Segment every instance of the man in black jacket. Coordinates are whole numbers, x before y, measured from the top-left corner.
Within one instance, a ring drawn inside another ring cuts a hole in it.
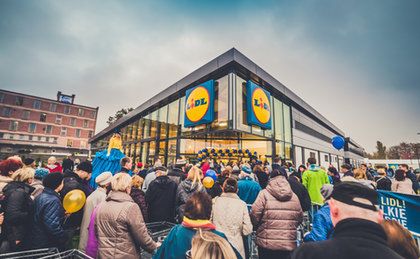
[[[73,171],[74,169],[74,164],[73,160],[72,160],[70,155],[69,154],[66,158],[66,159],[63,160],[62,165],[63,172],[65,172],[67,170]]]
[[[383,220],[383,212],[377,209],[378,197],[377,192],[357,182],[345,182],[335,185],[329,202],[331,218],[334,228],[334,232],[332,238],[325,241],[306,243],[295,250],[291,259],[316,259],[320,258],[325,259],[333,258],[348,259],[360,258],[367,259],[398,259],[402,258],[387,245],[387,237],[383,229],[379,223]]]
[[[178,159],[173,167],[173,169],[169,171],[168,176],[170,179],[174,181],[179,185],[180,183],[181,182],[186,179],[186,173],[185,171],[186,161],[182,159]]]

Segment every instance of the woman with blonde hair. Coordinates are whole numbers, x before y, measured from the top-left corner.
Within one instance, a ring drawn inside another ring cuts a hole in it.
[[[180,183],[177,189],[176,200],[176,209],[178,222],[182,222],[183,215],[186,202],[193,193],[198,192],[206,192],[206,190],[202,184],[200,180],[204,177],[201,169],[194,165],[189,171],[185,180]]]
[[[391,191],[391,187],[392,183],[390,179],[387,176],[385,169],[381,168],[380,167],[377,171],[378,174],[379,175],[374,178],[377,186],[377,189],[380,190]]]
[[[135,176],[132,176],[132,186],[130,196],[139,207],[143,216],[143,218],[146,223],[149,221],[148,216],[148,207],[145,198],[145,194],[142,190],[141,188],[143,184],[144,180],[143,178],[137,175],[133,175]]]
[[[28,240],[28,232],[31,228],[31,224],[33,215],[33,207],[34,203],[31,194],[35,189],[29,185],[33,182],[35,172],[34,168],[26,167],[15,171],[12,177],[13,180],[4,187],[3,191],[5,198],[3,205],[5,203],[4,212],[5,220],[4,224],[6,236],[10,246],[10,251],[22,251],[25,247]]]
[[[354,178],[360,183],[372,189],[376,189],[376,183],[367,179],[366,171],[360,168],[358,168],[354,170]]]
[[[193,259],[225,259],[236,258],[236,254],[227,240],[220,236],[209,231],[203,231],[200,229],[196,234],[192,240],[191,257]]]
[[[64,173],[62,172],[62,168],[61,166],[59,162],[58,164],[56,157],[52,156],[48,158],[48,163],[46,167],[50,172],[51,173],[57,172]]]

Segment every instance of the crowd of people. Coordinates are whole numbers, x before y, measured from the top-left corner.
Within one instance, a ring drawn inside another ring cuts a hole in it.
[[[93,258],[137,258],[141,257],[140,248],[152,254],[154,258],[250,258],[249,237],[255,231],[259,258],[419,258],[419,250],[410,233],[396,222],[384,221],[382,212],[378,208],[378,195],[376,190],[384,190],[414,195],[418,193],[418,178],[404,163],[392,174],[382,169],[375,170],[364,164],[358,169],[344,163],[338,170],[332,166],[325,168],[318,166],[315,158],[309,158],[306,165],[297,167],[276,157],[271,164],[259,161],[254,157],[247,161],[223,163],[209,159],[193,164],[181,158],[167,168],[158,160],[153,164],[134,163],[128,156],[120,160],[121,171],[117,173],[105,172],[96,175],[92,184],[92,163],[88,161],[75,161],[69,156],[59,163],[55,157],[50,157],[46,165],[36,166],[34,159],[12,156],[0,162],[0,243],[0,253],[55,247],[64,250],[76,247]],[[74,190],[81,190],[87,198],[82,210],[69,214],[63,207],[64,196]],[[163,240],[152,240],[145,223],[170,222],[176,224]],[[308,212],[313,228],[303,236],[303,244],[298,245],[297,230]],[[202,184],[205,176],[213,176],[212,186]]]

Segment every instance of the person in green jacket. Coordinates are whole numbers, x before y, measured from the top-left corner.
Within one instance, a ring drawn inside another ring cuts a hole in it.
[[[305,171],[302,176],[302,184],[307,188],[312,203],[318,205],[323,206],[323,198],[321,194],[321,189],[324,184],[329,184],[328,174],[323,170],[321,170],[319,166],[316,166],[317,162],[315,158],[308,158],[307,162],[309,165],[308,170]]]

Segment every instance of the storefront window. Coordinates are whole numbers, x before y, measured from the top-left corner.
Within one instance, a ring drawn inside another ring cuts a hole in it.
[[[131,144],[130,147],[130,157],[132,157],[132,159],[135,155],[135,144]]]
[[[285,159],[287,160],[291,160],[292,158],[292,145],[289,143],[285,143]]]
[[[240,77],[236,75],[236,121],[237,129],[247,132],[251,132],[251,128],[248,124],[247,126],[246,117],[247,117],[246,110],[246,81]]]
[[[138,122],[137,131],[137,140],[141,140],[143,137],[144,125],[145,124],[144,121],[145,121],[144,119],[140,119]]]
[[[205,140],[189,139],[181,139],[180,142],[180,153],[183,154],[197,154],[199,150],[200,150],[206,147],[206,143]]]
[[[283,131],[284,133],[283,118],[283,104],[278,99],[274,98],[274,114],[275,114],[273,118],[274,120],[275,138],[278,140],[284,140],[284,136]]]
[[[150,138],[150,124],[151,126],[150,118],[151,114],[148,114],[145,119],[144,123],[144,127],[143,129],[144,133],[144,137],[145,139]]]
[[[154,163],[154,159],[156,146],[156,142],[155,141],[151,141],[149,144],[149,154],[148,159],[150,162],[151,160],[153,164]]]
[[[123,127],[121,130],[121,138],[123,143],[127,141],[127,127]]]
[[[291,142],[291,122],[290,107],[287,105],[283,104],[283,108],[284,124],[284,138],[285,142]]]
[[[158,110],[152,112],[150,118],[151,119],[150,136],[151,138],[155,138],[157,134],[158,120]]]
[[[229,93],[229,76],[227,75],[217,80],[216,79],[215,96],[214,108],[215,110],[215,119],[211,126],[213,127],[211,128],[222,129],[226,129],[228,126],[228,113],[229,107],[228,109]]]
[[[135,146],[135,163],[137,164],[140,160],[141,147],[141,143],[136,143]]]
[[[242,140],[241,143],[240,148],[243,149],[248,149],[252,153],[257,152],[258,159],[264,161],[270,157],[271,157],[272,153],[272,142],[270,141],[246,141]]]
[[[178,124],[179,100],[177,100],[169,104],[168,113],[169,134],[169,138],[172,138],[177,136]]]
[[[149,144],[148,142],[144,142],[142,145],[141,160],[144,163],[148,162],[147,161],[148,148]]]
[[[167,124],[168,110],[168,106],[164,106],[159,109],[159,120],[161,129],[160,130],[160,137],[161,139],[165,139],[167,136]]]
[[[137,139],[137,134],[138,122],[136,121],[132,123],[132,139],[133,141]]]
[[[285,156],[285,151],[284,142],[276,142],[276,153],[275,155],[281,158],[284,158]]]
[[[127,135],[126,139],[127,141],[131,141],[133,140],[132,137],[132,133],[133,129],[132,124],[131,124],[127,126]]]
[[[179,124],[181,124],[181,131],[184,132],[190,131],[190,128],[188,128],[184,127],[185,108],[185,96],[180,98],[180,104],[179,109],[180,113],[179,120]]]

